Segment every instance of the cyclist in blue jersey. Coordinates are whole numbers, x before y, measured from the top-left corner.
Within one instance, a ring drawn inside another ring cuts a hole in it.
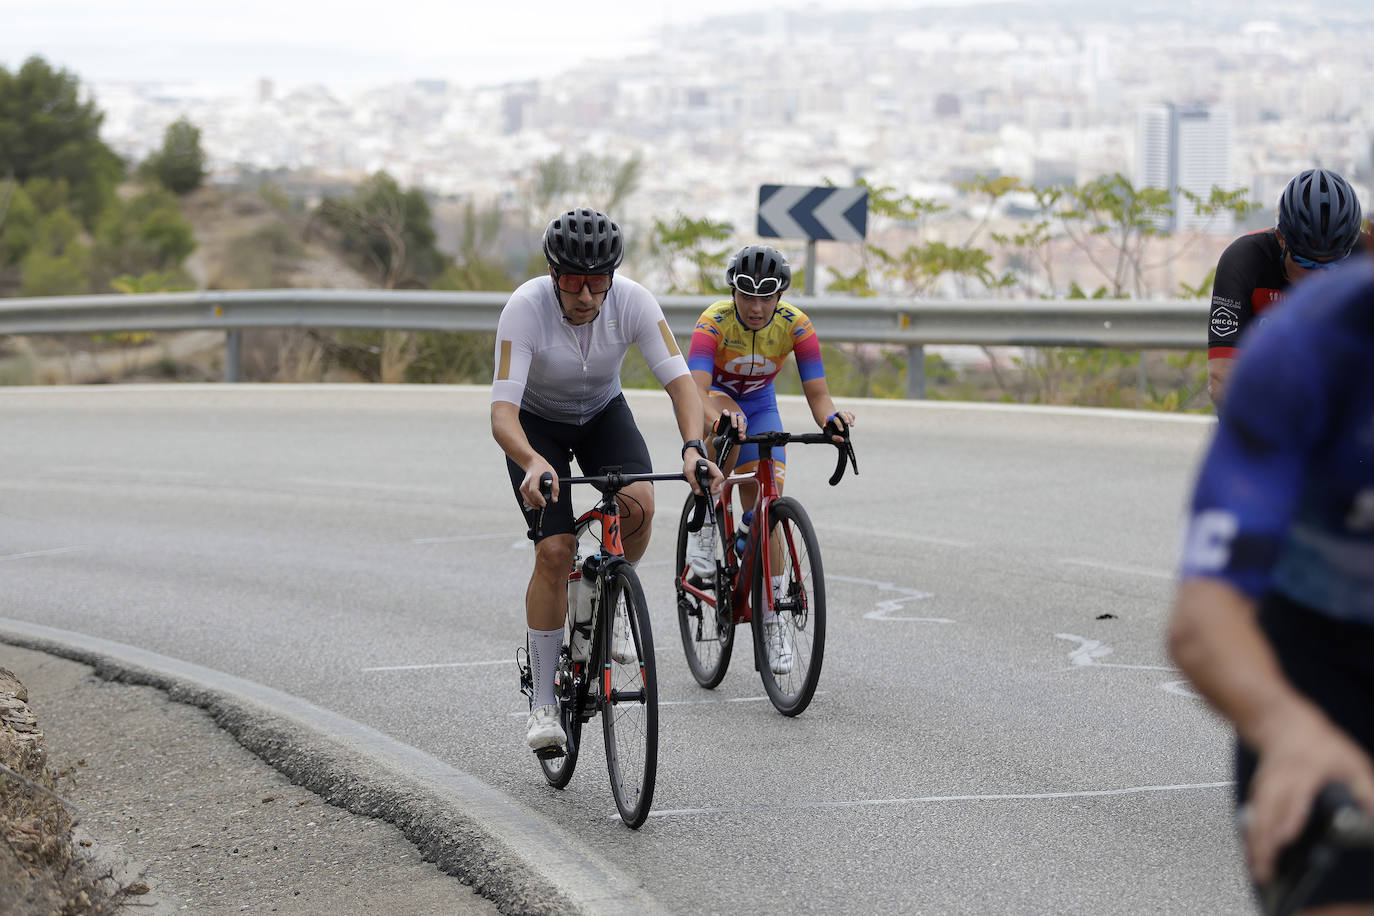
[[[1249,807],[1245,841],[1247,857],[1255,881],[1266,884],[1274,874],[1277,853],[1298,835],[1317,792],[1325,782],[1344,782],[1363,806],[1374,814],[1374,445],[1374,262],[1362,257],[1304,282],[1246,340],[1213,441],[1199,473],[1169,635],[1170,653],[1200,692],[1236,728],[1237,801]],[[1323,912],[1374,913],[1374,854],[1346,852],[1310,899]]]

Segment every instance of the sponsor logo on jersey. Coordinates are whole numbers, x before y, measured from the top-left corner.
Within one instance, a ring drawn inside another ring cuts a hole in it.
[[[1210,324],[1213,334],[1219,337],[1226,337],[1238,332],[1240,325],[1239,317],[1235,312],[1224,306],[1213,309],[1210,319]]]

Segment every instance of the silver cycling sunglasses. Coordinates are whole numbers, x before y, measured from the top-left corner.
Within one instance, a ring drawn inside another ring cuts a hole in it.
[[[782,283],[778,277],[767,277],[757,280],[747,274],[738,274],[734,279],[735,288],[747,295],[758,296],[770,296],[780,291]]]

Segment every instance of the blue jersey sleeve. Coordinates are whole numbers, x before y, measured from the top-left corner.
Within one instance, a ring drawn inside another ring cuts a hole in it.
[[[1245,594],[1257,599],[1267,590],[1306,483],[1309,456],[1321,432],[1329,398],[1320,342],[1299,323],[1276,321],[1251,339],[1229,387],[1225,408],[1201,468],[1191,504],[1191,517],[1181,565],[1182,578],[1205,576],[1223,579]]]

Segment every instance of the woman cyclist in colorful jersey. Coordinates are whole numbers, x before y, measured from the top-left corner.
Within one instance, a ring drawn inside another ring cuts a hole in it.
[[[688,366],[702,396],[707,441],[718,417],[726,417],[739,433],[782,430],[773,381],[791,352],[795,355],[805,397],[819,428],[832,421],[845,432],[855,422],[852,412],[836,409],[826,382],[818,338],[807,315],[780,297],[790,287],[791,269],[782,253],[768,246],[745,246],[729,260],[726,275],[732,298],[711,304],[698,319],[689,350]],[[688,541],[688,558],[694,572],[705,582],[714,575],[714,529],[706,525]],[[747,474],[758,465],[758,446],[746,444],[731,456],[734,470]],[[770,658],[777,673],[790,671],[790,645],[770,646]],[[758,497],[756,483],[739,487],[743,508],[753,507]],[[785,449],[774,449],[778,492],[784,485]],[[774,542],[773,567],[782,568],[781,543]],[[774,627],[782,641],[788,628]],[[780,589],[781,575],[772,584]],[[730,464],[721,470],[730,474]]]

